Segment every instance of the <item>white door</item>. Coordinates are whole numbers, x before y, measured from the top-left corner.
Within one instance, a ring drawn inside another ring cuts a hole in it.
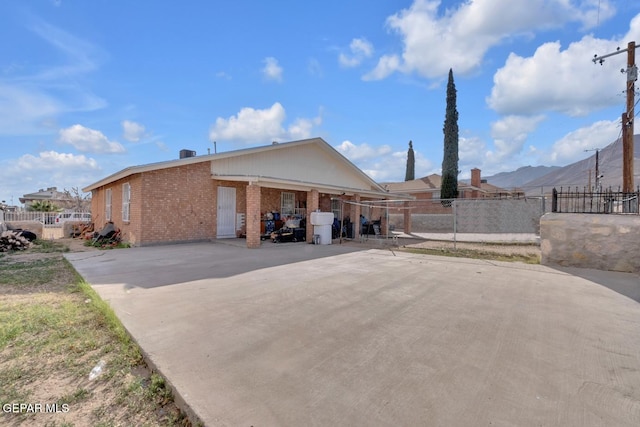
[[[232,187],[218,187],[217,200],[217,238],[235,238],[236,204],[236,189]]]

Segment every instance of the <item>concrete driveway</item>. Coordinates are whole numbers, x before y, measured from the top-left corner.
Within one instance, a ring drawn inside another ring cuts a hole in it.
[[[273,245],[254,250],[217,243],[206,243],[67,254],[67,259],[112,307],[156,368],[160,370],[194,414],[208,426],[543,426],[640,426],[640,304],[606,287],[610,283],[635,290],[640,284],[639,276],[582,271],[584,277],[541,266],[428,256],[344,246],[314,246],[301,243]]]

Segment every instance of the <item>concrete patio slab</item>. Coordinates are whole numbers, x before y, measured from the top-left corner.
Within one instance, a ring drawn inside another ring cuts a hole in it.
[[[594,281],[563,271],[536,265],[417,255],[388,250],[359,250],[353,247],[287,244],[259,251],[215,243],[140,248],[65,255],[78,271],[112,307],[149,358],[194,413],[208,426],[379,426],[418,425],[449,426],[491,425],[640,426],[640,304],[598,283],[607,281],[605,272]],[[638,275],[616,275],[616,286],[638,286]]]

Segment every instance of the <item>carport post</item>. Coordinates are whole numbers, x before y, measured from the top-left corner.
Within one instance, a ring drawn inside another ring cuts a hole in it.
[[[360,239],[361,229],[362,228],[360,219],[361,209],[360,203],[361,199],[360,194],[355,194],[354,199],[355,203],[352,206],[353,217],[352,221],[353,225],[353,239],[356,240]]]
[[[307,243],[313,243],[313,226],[310,219],[311,217],[311,213],[319,209],[319,191],[316,189],[312,189],[307,192],[306,227],[306,239]]]
[[[246,188],[246,208],[247,212],[246,217],[246,244],[248,248],[260,248],[260,234],[261,214],[260,210],[261,206],[261,187],[251,181]]]
[[[404,228],[403,230],[405,234],[411,234],[412,223],[411,222],[411,211],[409,202],[404,202],[403,219],[404,224]]]

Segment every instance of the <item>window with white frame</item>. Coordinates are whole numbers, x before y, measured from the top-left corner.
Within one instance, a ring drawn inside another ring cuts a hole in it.
[[[335,218],[341,221],[343,220],[342,216],[341,207],[341,202],[340,200],[332,199],[331,202],[331,210],[333,213]]]
[[[111,221],[112,205],[112,191],[110,188],[105,190],[105,217],[106,221]]]
[[[283,192],[281,194],[281,215],[294,215],[295,211],[295,193]]]
[[[127,223],[130,219],[130,183],[124,183],[122,187],[123,192],[122,195],[122,220]]]

